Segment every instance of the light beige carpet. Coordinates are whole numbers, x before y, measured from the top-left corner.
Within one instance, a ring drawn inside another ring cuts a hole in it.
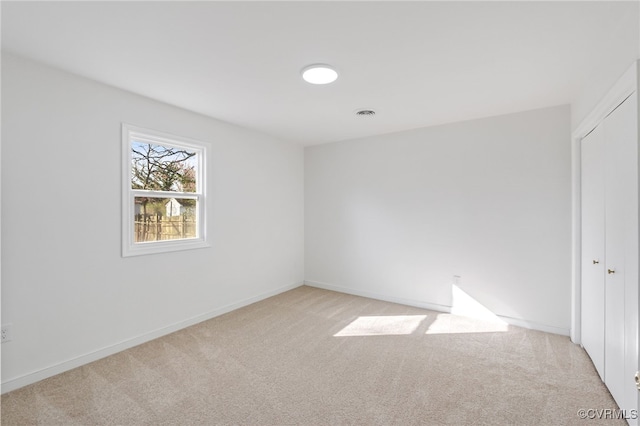
[[[566,337],[513,327],[501,327],[481,321],[307,287],[299,288],[2,396],[2,425],[227,425],[502,425],[625,424],[621,421],[580,420],[579,409],[616,409],[615,403],[597,375],[586,353]]]

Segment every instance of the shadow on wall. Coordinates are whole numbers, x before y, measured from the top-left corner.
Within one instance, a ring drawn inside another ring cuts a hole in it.
[[[482,333],[505,332],[509,329],[508,324],[462,290],[458,286],[452,285],[452,309],[450,314],[444,313],[432,313],[420,315],[360,316],[334,335],[334,337],[347,337],[438,334]]]

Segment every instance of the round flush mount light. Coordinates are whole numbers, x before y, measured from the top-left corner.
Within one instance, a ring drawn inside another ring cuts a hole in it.
[[[307,83],[319,85],[332,83],[338,78],[338,74],[336,70],[330,66],[325,64],[314,64],[306,67],[302,69],[302,77]]]

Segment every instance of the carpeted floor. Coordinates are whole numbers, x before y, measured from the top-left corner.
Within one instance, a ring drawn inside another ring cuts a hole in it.
[[[2,425],[276,425],[503,425],[626,424],[621,421],[580,420],[578,410],[617,408],[584,351],[562,336],[506,326],[303,286],[282,294],[2,396],[1,407]]]

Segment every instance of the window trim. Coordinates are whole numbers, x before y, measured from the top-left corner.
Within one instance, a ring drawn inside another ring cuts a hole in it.
[[[211,247],[207,241],[206,212],[206,204],[207,152],[210,144],[193,139],[122,123],[122,257],[126,257]],[[135,190],[131,188],[132,177],[131,170],[132,159],[131,146],[132,138],[143,142],[179,148],[185,148],[198,151],[198,169],[196,179],[196,192],[191,193],[163,191]],[[140,243],[134,243],[134,231],[135,197],[150,193],[156,194],[162,197],[181,198],[197,198],[196,221],[196,238],[156,241],[151,241]]]

